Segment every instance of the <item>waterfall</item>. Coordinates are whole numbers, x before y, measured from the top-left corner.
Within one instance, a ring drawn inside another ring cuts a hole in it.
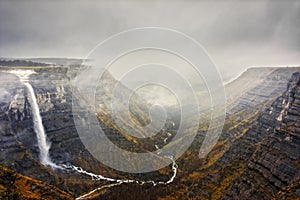
[[[39,151],[40,154],[39,157],[41,164],[49,166],[56,168],[59,167],[54,163],[52,162],[50,157],[49,154],[50,144],[47,140],[47,137],[43,126],[39,108],[38,106],[36,97],[32,86],[29,82],[29,76],[35,72],[31,70],[11,70],[10,73],[12,73],[18,76],[21,82],[25,85],[30,96],[30,103],[32,111],[34,127],[34,130],[36,134],[38,143]]]
[[[47,140],[47,136],[46,136],[44,128],[42,122],[42,120],[37,102],[34,91],[31,84],[24,82],[25,87],[26,86],[31,97],[31,104],[33,119],[34,125],[34,129],[37,136],[38,144],[40,152],[40,160],[43,165],[48,165],[52,166],[56,165],[51,161],[49,154],[50,144]]]
[[[108,188],[120,185],[126,183],[135,183],[141,185],[148,184],[152,184],[153,186],[160,185],[165,185],[169,184],[174,181],[177,174],[178,165],[177,165],[173,156],[164,156],[172,160],[172,170],[173,174],[170,179],[164,182],[160,181],[156,182],[152,180],[145,181],[141,181],[130,179],[117,179],[106,177],[102,175],[95,174],[91,172],[86,171],[79,167],[72,165],[66,165],[64,164],[58,165],[52,162],[49,154],[49,150],[51,145],[48,141],[47,136],[45,132],[36,97],[32,86],[29,82],[30,75],[36,73],[32,70],[10,70],[9,72],[18,76],[20,80],[26,87],[30,96],[30,103],[32,110],[33,119],[34,125],[34,130],[36,134],[40,153],[39,157],[40,161],[43,165],[58,169],[75,171],[75,172],[89,176],[96,181],[100,180],[104,180],[110,182],[114,182],[111,184],[105,185],[95,189],[92,191],[82,196],[77,198],[77,200],[87,198],[91,196],[96,192],[105,188]],[[166,144],[168,139],[172,136],[169,132],[167,138],[165,138],[164,143]],[[155,144],[155,146],[158,151],[159,147]],[[175,125],[173,122],[173,126]]]

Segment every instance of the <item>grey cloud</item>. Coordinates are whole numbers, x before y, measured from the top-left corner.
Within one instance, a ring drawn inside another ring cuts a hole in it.
[[[160,26],[175,29],[185,33],[197,39],[208,51],[220,68],[222,73],[228,76],[235,74],[252,64],[293,64],[300,63],[300,28],[299,24],[300,14],[300,4],[297,0],[279,1],[175,1],[136,1],[132,0],[126,1],[31,1],[2,1],[0,3],[0,57],[10,57],[17,56],[32,57],[36,56],[83,57],[97,44],[111,35],[127,29],[148,26]]]

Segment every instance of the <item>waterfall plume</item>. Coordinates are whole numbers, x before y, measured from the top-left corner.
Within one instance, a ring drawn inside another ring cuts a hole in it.
[[[19,77],[20,81],[26,86],[30,99],[29,99],[32,111],[32,114],[34,126],[34,130],[36,134],[38,143],[39,151],[40,155],[39,156],[40,162],[44,165],[50,166],[53,167],[57,167],[57,165],[51,161],[51,159],[49,155],[49,150],[51,146],[47,139],[47,135],[46,135],[42,121],[42,116],[41,118],[40,112],[34,90],[32,86],[29,82],[29,79],[30,75],[36,73],[32,70],[11,70],[10,73],[14,74]]]

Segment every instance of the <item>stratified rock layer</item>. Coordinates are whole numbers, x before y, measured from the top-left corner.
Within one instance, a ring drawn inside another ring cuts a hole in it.
[[[273,198],[280,199],[295,199],[300,198],[300,165],[299,161],[300,155],[300,73],[294,73],[288,84],[287,91],[282,94],[282,96],[278,97],[271,107],[264,112],[253,126],[242,138],[248,141],[252,148],[253,153],[247,160],[248,164],[243,173],[231,185],[222,199],[269,199]]]

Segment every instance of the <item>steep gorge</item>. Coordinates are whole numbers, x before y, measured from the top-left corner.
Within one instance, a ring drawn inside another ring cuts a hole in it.
[[[92,181],[91,176],[77,173],[73,170],[52,170],[42,165],[39,161],[40,152],[34,130],[33,115],[30,100],[30,91],[15,77],[5,73],[0,73],[1,91],[2,98],[0,115],[1,119],[0,133],[0,162],[22,174],[53,185],[69,193],[74,197],[85,194],[97,188],[104,188],[94,197],[102,199],[132,198],[155,199],[161,198],[172,199],[206,199],[210,198],[217,199],[230,199],[242,196],[248,199],[262,198],[299,198],[299,134],[299,82],[299,73],[294,74],[289,83],[288,90],[282,94],[292,73],[299,70],[299,68],[283,68],[269,70],[268,74],[241,93],[231,102],[233,106],[228,113],[224,130],[218,143],[212,152],[204,159],[199,161],[198,153],[205,129],[200,129],[199,134],[192,146],[178,161],[178,169],[176,178],[173,177],[172,170],[174,166],[152,173],[131,175],[113,170],[95,160],[84,147],[79,138],[73,121],[71,101],[71,80],[78,69],[63,67],[38,67],[33,70],[37,73],[31,76],[30,83],[35,93],[44,127],[51,145],[49,152],[50,157],[59,165],[76,165],[93,174],[100,174],[117,179],[128,178],[140,181],[152,180],[166,182],[172,178],[173,183],[167,186],[161,185],[153,188],[152,183],[142,185],[131,183],[110,188],[105,186],[112,184],[107,181]],[[119,141],[121,145],[125,146],[132,143],[128,138],[120,137],[119,130],[112,126],[103,104],[100,121],[112,140]],[[163,145],[166,140],[163,136],[158,144]],[[143,143],[151,149],[156,147],[148,143]],[[107,79],[106,83],[110,84],[115,80]],[[255,69],[253,73],[259,73],[260,69]],[[109,84],[106,90],[101,91],[109,91]]]

